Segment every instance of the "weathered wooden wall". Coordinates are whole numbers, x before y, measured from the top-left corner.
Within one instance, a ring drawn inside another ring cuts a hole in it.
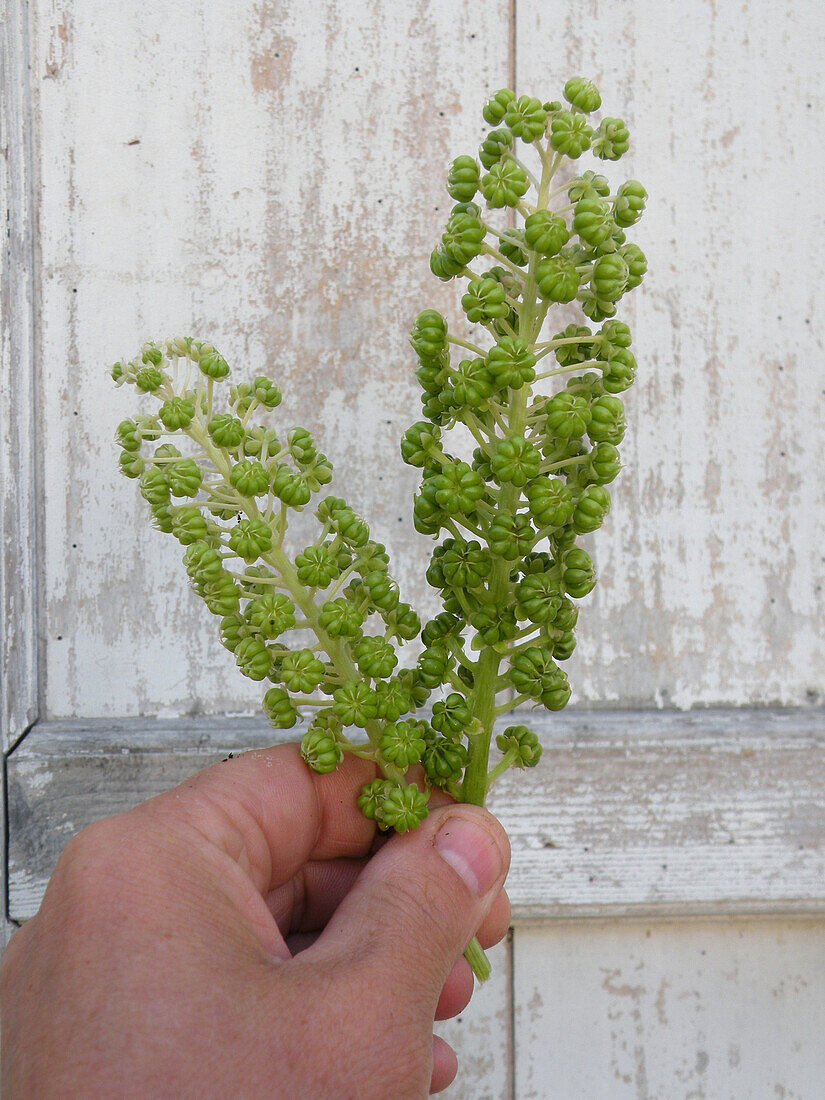
[[[822,326],[825,223],[821,197],[825,20],[819,0],[688,1],[520,0],[222,0],[107,3],[103,0],[8,0],[3,19],[3,183],[9,231],[3,249],[2,530],[3,739],[7,750],[33,720],[252,714],[259,691],[239,677],[206,612],[187,588],[173,540],[151,531],[133,485],[118,476],[111,434],[133,398],[113,388],[103,368],[150,337],[192,332],[212,338],[239,371],[272,370],[286,393],[277,421],[307,424],[336,463],[338,483],[389,547],[406,594],[434,608],[421,578],[428,548],[409,522],[413,474],[396,460],[397,439],[417,407],[405,332],[419,308],[432,304],[456,315],[456,289],[433,281],[426,263],[450,204],[441,184],[451,157],[476,148],[483,97],[504,83],[549,98],[573,72],[595,77],[608,112],[628,119],[634,145],[610,176],[639,176],[652,197],[637,234],[652,269],[630,310],[641,371],[627,402],[630,427],[610,521],[592,542],[602,579],[581,618],[581,643],[570,669],[578,703],[604,708],[802,707],[770,746],[769,719],[752,746],[668,743],[669,716],[648,745],[633,720],[551,757],[558,770],[538,778],[537,797],[566,801],[534,816],[527,796],[514,804],[515,896],[547,895],[533,916],[605,911],[648,912],[652,923],[522,923],[499,953],[497,980],[449,1030],[469,1070],[448,1095],[476,1100],[781,1096],[814,1099],[824,1079],[820,859],[824,834],[815,785],[822,766],[821,712],[825,688]],[[37,903],[46,839],[26,857],[24,830],[10,838],[17,862],[11,897]],[[762,921],[664,923],[662,914],[725,910],[725,876],[732,876],[728,911],[779,913]],[[12,786],[27,773],[34,808],[39,747],[24,743],[8,761]],[[57,814],[39,824],[52,843],[68,823]],[[720,851],[725,830],[750,846],[729,856]],[[784,920],[781,908],[819,912],[810,922]],[[599,850],[578,851],[592,821]]]

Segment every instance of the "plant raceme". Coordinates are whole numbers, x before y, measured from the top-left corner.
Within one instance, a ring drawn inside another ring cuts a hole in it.
[[[613,188],[604,175],[575,163],[589,150],[601,161],[616,161],[628,148],[628,130],[619,118],[590,119],[602,99],[591,81],[574,77],[564,86],[564,104],[498,91],[482,111],[491,128],[476,156],[458,156],[449,170],[446,189],[455,203],[429,267],[440,280],[465,279],[461,304],[477,335],[464,340],[434,308],[417,316],[411,334],[423,412],[401,439],[402,460],[422,471],[413,511],[416,530],[439,539],[426,574],[444,609],[424,626],[390,574],[388,552],[344,498],[324,494],[333,466],[303,427],[276,434],[264,417],[282,401],[277,384],[263,375],[231,386],[229,365],[212,345],[188,337],[145,345],[137,359],[115,363],[111,377],[159,400],[157,414],[123,421],[117,430],[122,472],[136,481],[158,527],[184,545],[183,563],[197,593],[220,620],[220,636],[244,675],[264,685],[263,708],[274,726],[288,729],[307,717],[301,745],[306,764],[319,773],[334,770],[347,751],[376,762],[379,775],[360,792],[359,807],[383,829],[405,832],[426,817],[429,792],[438,786],[460,800],[482,805],[492,783],[508,768],[534,767],[542,750],[528,725],[509,725],[496,739],[497,761],[489,762],[494,720],[524,702],[558,711],[567,704],[571,690],[562,664],[574,653],[578,603],[596,584],[593,562],[578,540],[601,526],[612,502],[607,487],[618,475],[626,420],[621,395],[634,381],[636,367],[628,325],[616,317],[618,303],[646,274],[645,255],[626,235],[645,210],[646,189],[634,179]],[[318,523],[317,538],[304,547],[287,545],[289,514],[312,505]],[[472,437],[472,461],[462,461],[447,449],[454,429]],[[480,976],[487,970],[482,950],[473,944],[467,954]],[[421,649],[413,668],[398,655],[413,643]],[[568,324],[545,326],[561,306]]]

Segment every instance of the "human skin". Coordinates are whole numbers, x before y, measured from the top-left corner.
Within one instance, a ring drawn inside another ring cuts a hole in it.
[[[415,1100],[446,1087],[457,1072],[454,1051],[433,1033],[433,1021],[459,1014],[470,1000],[474,978],[461,952],[475,933],[487,948],[504,937],[510,918],[504,883],[510,851],[502,826],[483,809],[439,799],[419,828],[384,842],[355,806],[360,787],[375,776],[374,765],[349,755],[333,773],[318,776],[307,769],[295,744],[249,753],[203,770],[180,786],[121,814],[87,827],[69,842],[56,867],[37,915],[13,935],[0,964],[0,1020],[2,1024],[2,1095],[12,1100],[77,1097],[332,1100]]]

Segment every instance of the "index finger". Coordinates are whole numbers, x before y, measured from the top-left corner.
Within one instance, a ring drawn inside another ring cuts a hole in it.
[[[376,766],[349,753],[333,772],[322,775],[312,772],[301,757],[298,744],[289,743],[262,750],[254,750],[202,770],[181,785],[142,804],[134,812],[155,814],[169,826],[194,827],[203,839],[228,855],[248,874],[262,895],[291,879],[307,861],[368,855],[376,832],[375,823],[366,819],[356,805],[361,787],[376,776]]]

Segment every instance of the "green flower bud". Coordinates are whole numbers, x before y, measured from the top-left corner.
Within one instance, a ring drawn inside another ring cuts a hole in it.
[[[378,700],[376,694],[365,681],[350,681],[335,690],[333,694],[334,702],[333,709],[345,726],[354,725],[364,728],[371,719],[378,717]]]
[[[485,104],[482,113],[485,120],[489,125],[496,126],[504,119],[507,113],[508,109],[515,100],[515,93],[510,89],[501,89],[494,94]]]
[[[559,608],[561,595],[557,579],[550,573],[536,573],[527,576],[516,586],[515,595],[517,603],[516,612],[517,618],[539,624],[552,622]]]
[[[259,519],[243,519],[230,531],[229,546],[231,550],[249,564],[253,563],[258,557],[271,549],[272,545],[272,531],[264,521]]]
[[[488,352],[487,365],[497,387],[502,388],[520,389],[523,385],[531,383],[535,378],[535,356],[523,340],[517,337],[501,336],[493,348]]]
[[[387,762],[393,764],[403,771],[419,762],[425,747],[425,740],[421,737],[418,725],[415,721],[402,721],[395,723],[390,723],[385,727],[379,742],[379,752]]]
[[[464,461],[442,466],[442,473],[432,479],[435,492],[435,503],[451,515],[459,513],[470,514],[475,510],[476,504],[483,495],[485,490],[483,478]]]
[[[605,160],[618,160],[629,147],[629,137],[627,128],[622,120],[614,118],[603,118],[599,124],[596,134],[593,140],[593,152],[599,158]]]
[[[547,113],[539,100],[533,97],[522,96],[517,99],[509,102],[505,116],[505,122],[513,134],[529,144],[537,140],[544,135]]]
[[[565,554],[563,561],[562,583],[565,591],[574,598],[583,598],[592,590],[596,582],[595,570],[591,558],[582,548],[574,547]]]
[[[219,380],[229,376],[230,368],[224,359],[212,345],[203,344],[200,349],[198,363],[201,372],[210,379]]]
[[[183,555],[183,563],[190,578],[196,583],[205,584],[216,580],[222,573],[222,564],[220,555],[211,547],[204,542],[196,542],[189,545]]]
[[[317,773],[324,774],[334,771],[343,758],[343,750],[334,737],[329,731],[309,726],[301,741],[301,755],[310,768]]]
[[[621,464],[618,449],[612,444],[603,442],[597,444],[590,454],[589,472],[593,480],[600,484],[607,484],[613,481],[621,469]]]
[[[491,464],[494,475],[500,484],[511,483],[517,487],[522,487],[538,475],[542,459],[540,452],[520,435],[498,442]]]
[[[472,711],[465,697],[457,692],[451,692],[445,700],[436,702],[433,707],[431,723],[434,729],[438,730],[441,734],[454,740],[460,737],[463,732],[470,724],[473,718]]]
[[[594,401],[590,407],[590,420],[587,427],[587,434],[593,443],[607,442],[617,446],[621,443],[626,431],[626,427],[623,402],[617,397],[607,394]]]
[[[618,187],[614,209],[614,219],[617,225],[624,228],[634,225],[641,217],[644,211],[647,192],[639,181],[630,179]]]
[[[379,717],[390,722],[395,722],[404,714],[409,712],[413,705],[409,690],[398,678],[380,680],[374,685]]]
[[[353,647],[353,653],[360,672],[366,677],[381,679],[389,677],[392,673],[397,664],[397,657],[392,645],[379,637],[367,636],[360,639]]]
[[[271,724],[276,728],[288,729],[293,727],[298,719],[298,714],[287,692],[279,687],[272,687],[265,694],[263,698],[263,707],[268,715]]]
[[[576,108],[585,113],[589,113],[599,109],[601,105],[601,96],[594,83],[587,79],[580,77],[573,77],[566,82],[563,92],[565,98]]]
[[[531,515],[540,529],[547,527],[562,527],[572,516],[575,506],[575,499],[570,489],[558,478],[538,478],[526,486],[525,493],[528,500]]]
[[[250,498],[268,493],[269,488],[269,476],[264,466],[258,461],[254,459],[244,459],[232,466],[229,479],[232,486],[242,495]]]
[[[381,808],[388,794],[396,786],[392,781],[378,778],[362,787],[357,804],[363,815],[369,820],[378,820]]]
[[[247,637],[240,640],[234,652],[237,664],[241,672],[249,678],[258,681],[265,679],[269,674],[271,663],[271,655],[265,644],[261,641],[252,637]]]
[[[640,284],[647,271],[647,260],[641,249],[635,243],[629,243],[621,246],[620,253],[628,266],[628,274],[627,289],[631,290]]]
[[[343,597],[322,604],[319,619],[321,627],[328,633],[331,638],[346,637],[357,637],[364,622],[364,617],[357,607]]]
[[[290,691],[306,694],[311,693],[323,680],[325,673],[324,663],[316,657],[312,650],[302,649],[287,653],[281,662],[280,671],[281,678],[286,688]]]
[[[340,575],[340,570],[335,556],[327,545],[323,544],[319,546],[309,546],[296,556],[295,563],[298,578],[303,585],[309,588],[325,588]]]
[[[469,320],[473,323],[488,321],[496,317],[502,317],[507,315],[509,308],[505,300],[506,294],[504,287],[493,279],[486,278],[470,280],[466,293],[462,296],[461,303]]]
[[[175,430],[187,427],[193,418],[195,413],[194,405],[187,399],[183,397],[174,397],[165,401],[160,407],[158,415],[165,427],[170,430]]]
[[[404,833],[417,826],[428,814],[426,796],[412,785],[401,787],[393,786],[386,794],[376,814],[376,819],[382,827],[392,828],[398,833]]]
[[[164,377],[160,370],[156,366],[149,364],[138,370],[135,376],[135,384],[138,390],[142,392],[156,392],[163,383]]]
[[[572,179],[568,187],[568,197],[571,202],[575,203],[584,198],[596,198],[610,196],[610,186],[606,177],[588,170]]]
[[[550,144],[553,148],[572,159],[577,159],[590,147],[593,130],[583,115],[564,110],[559,112],[551,119]]]
[[[625,291],[629,275],[628,266],[619,252],[599,257],[594,264],[591,275],[591,285],[594,293],[597,297],[612,302],[617,301]]]
[[[445,737],[438,737],[427,740],[421,761],[427,778],[434,786],[443,787],[449,783],[460,781],[463,770],[467,763],[468,756],[466,747]]]
[[[483,167],[489,171],[513,146],[513,133],[508,129],[502,128],[490,132],[479,149],[479,158]]]
[[[548,434],[563,440],[581,437],[588,428],[592,414],[586,398],[564,391],[555,395],[546,405],[546,426]]]
[[[172,532],[183,545],[188,545],[195,542],[205,540],[208,533],[206,521],[198,508],[193,506],[176,507],[170,511],[170,519],[172,527]]]
[[[282,593],[270,591],[265,592],[249,602],[245,612],[245,618],[250,628],[263,639],[273,640],[295,625],[295,607],[289,598]]]
[[[583,198],[576,203],[573,221],[573,229],[586,244],[595,247],[609,238],[614,228],[610,206],[605,200],[593,198]]]
[[[543,299],[560,303],[571,302],[576,296],[580,281],[580,275],[573,260],[566,253],[562,252],[555,256],[544,258],[537,264],[535,274],[539,292]]]
[[[119,459],[119,466],[121,471],[126,477],[134,479],[140,477],[145,468],[145,463],[141,456],[136,452],[123,450]]]
[[[529,186],[527,176],[523,168],[512,159],[502,159],[495,162],[481,179],[481,190],[490,208],[517,207],[519,199],[526,193]]]
[[[527,216],[524,229],[526,243],[530,249],[546,256],[555,256],[568,242],[570,234],[564,219],[548,210],[539,210]]]
[[[515,752],[516,758],[512,765],[519,768],[532,767],[538,764],[543,750],[536,734],[524,725],[506,727],[502,734],[497,735],[496,740],[497,747],[504,754]]]
[[[610,509],[610,493],[601,485],[591,485],[585,489],[578,502],[572,518],[575,530],[580,534],[592,532],[601,526]]]
[[[485,606],[472,613],[469,621],[485,645],[493,646],[512,639],[518,631],[514,611],[509,608]]]
[[[469,156],[459,156],[453,162],[447,178],[447,192],[454,199],[461,202],[468,202],[473,199],[478,189],[479,179],[479,167],[475,159]]]
[[[430,309],[422,312],[417,317],[410,335],[410,343],[418,356],[425,360],[436,360],[447,347],[447,324],[442,315],[435,310]]]
[[[231,450],[239,446],[244,438],[244,428],[240,419],[229,414],[218,414],[211,419],[207,427],[208,433],[217,446]]]

